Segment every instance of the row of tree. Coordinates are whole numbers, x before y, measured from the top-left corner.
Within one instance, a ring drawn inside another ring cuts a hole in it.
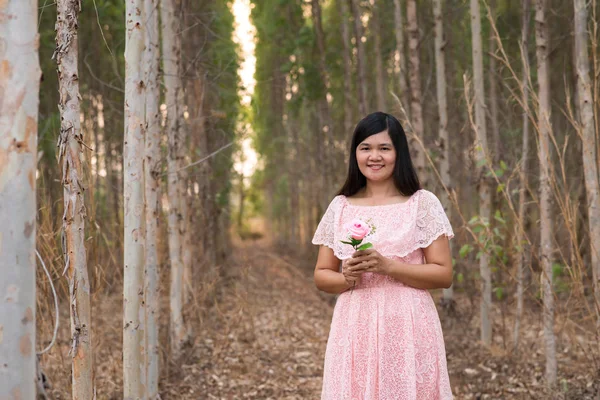
[[[255,0],[252,16],[257,29],[257,85],[253,103],[253,120],[256,131],[256,148],[265,160],[264,173],[255,176],[255,185],[266,189],[265,207],[276,230],[281,232],[280,245],[296,246],[298,234],[307,245],[324,210],[344,178],[349,140],[354,124],[367,113],[378,110],[391,111],[398,115],[409,133],[411,149],[423,186],[440,194],[455,226],[462,227],[454,253],[456,261],[455,289],[466,290],[479,286],[481,340],[488,347],[506,333],[493,331],[493,298],[499,300],[499,307],[515,304],[513,347],[517,352],[525,304],[542,306],[547,381],[554,384],[557,376],[555,318],[568,318],[555,303],[567,295],[575,297],[582,312],[600,323],[600,209],[598,159],[598,79],[596,2],[539,0],[515,2],[384,0],[379,1],[339,0],[330,2],[287,0]],[[453,289],[444,292],[444,305],[453,306]],[[597,333],[597,326],[587,326],[589,334]]]
[[[0,310],[0,355],[5,373],[0,374],[0,398],[34,398],[36,389],[43,394],[43,355],[36,371],[36,323],[43,328],[52,298],[43,270],[37,271],[40,312],[36,317],[36,246],[41,260],[47,260],[50,281],[59,281],[58,295],[69,311],[71,326],[72,395],[77,399],[95,399],[93,360],[92,294],[116,291],[123,283],[123,397],[157,399],[161,348],[167,348],[167,343],[159,343],[159,315],[161,290],[169,290],[169,356],[177,358],[191,331],[184,317],[194,294],[192,288],[200,278],[213,280],[229,246],[227,203],[235,127],[238,112],[237,73],[238,59],[232,37],[233,17],[227,4],[176,0],[129,0],[120,5],[107,1],[61,0],[38,8],[37,0],[10,0],[0,5],[0,51],[1,169],[0,201],[2,225],[0,232],[0,270],[4,277],[0,289],[7,303]],[[166,284],[160,284],[161,271],[171,274]],[[105,275],[105,271],[121,269],[122,273]]]

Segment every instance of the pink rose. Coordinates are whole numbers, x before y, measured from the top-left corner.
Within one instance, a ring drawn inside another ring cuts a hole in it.
[[[365,223],[359,219],[355,219],[345,226],[345,227],[351,237],[356,240],[361,240],[368,235],[371,230],[370,226]]]

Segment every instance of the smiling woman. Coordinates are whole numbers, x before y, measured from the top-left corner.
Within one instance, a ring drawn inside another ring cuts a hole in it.
[[[452,280],[452,267],[449,240],[453,235],[452,228],[440,202],[434,194],[421,188],[409,154],[406,136],[399,122],[389,114],[378,112],[369,115],[359,122],[352,137],[348,176],[344,186],[330,204],[315,233],[312,244],[321,245],[314,273],[315,284],[322,291],[338,294],[325,355],[322,400],[346,398],[374,399],[451,399],[452,395],[447,368],[443,336],[436,308],[428,289],[450,287]],[[370,247],[356,249],[353,233],[347,228],[352,221],[367,221],[377,228],[369,235]]]

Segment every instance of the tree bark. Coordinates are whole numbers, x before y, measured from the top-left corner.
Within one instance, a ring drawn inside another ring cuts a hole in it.
[[[399,71],[399,84],[400,98],[402,102],[402,107],[406,113],[406,117],[410,120],[410,106],[409,108],[410,100],[407,79],[406,57],[404,35],[404,26],[402,9],[401,0],[394,0],[394,8],[396,44],[396,59]]]
[[[367,102],[368,100],[366,76],[366,59],[365,61],[366,54],[365,45],[362,40],[363,34],[362,15],[360,7],[360,0],[351,0],[352,9],[354,18],[354,32],[357,50],[357,76],[358,102],[358,106],[360,118],[366,117],[367,113]]]
[[[385,72],[383,64],[381,36],[381,22],[380,18],[381,12],[381,2],[375,2],[373,5],[373,21],[372,26],[374,37],[375,63],[376,75],[377,109],[382,112],[387,112],[386,106],[385,81]]]
[[[433,11],[435,23],[435,52],[437,95],[438,104],[439,124],[440,168],[440,173],[443,185],[451,191],[452,185],[450,171],[450,151],[448,131],[448,115],[446,82],[445,51],[446,42],[444,36],[442,6],[441,0],[433,0]],[[453,301],[453,286],[443,290],[443,302],[447,305],[451,305]],[[449,219],[451,220],[452,205],[447,195],[443,195],[442,202]],[[450,242],[451,254],[453,249],[453,241]]]
[[[593,285],[595,296],[595,306],[598,318],[597,323],[600,328],[600,196],[599,177],[596,150],[597,146],[594,119],[594,108],[592,96],[588,50],[587,21],[587,8],[585,0],[574,0],[575,43],[578,97],[583,148],[582,152],[587,204],[590,242],[591,262],[593,277]]]
[[[62,164],[62,180],[64,196],[63,233],[63,254],[69,282],[71,335],[72,381],[72,399],[92,399],[94,393],[93,370],[93,351],[90,300],[90,284],[88,276],[85,242],[85,221],[86,213],[84,197],[85,186],[83,182],[84,177],[81,157],[83,137],[80,125],[80,104],[78,58],[78,18],[80,11],[80,4],[78,0],[59,0],[57,4],[56,41],[55,55],[58,69],[59,97],[59,107],[61,118],[61,128],[58,145],[60,158],[58,162]]]
[[[178,171],[181,166],[180,155],[182,110],[179,109],[181,85],[180,77],[181,39],[177,30],[178,22],[175,16],[177,10],[180,10],[181,0],[161,0],[161,12],[164,83],[166,92],[168,149],[168,192],[169,204],[168,227],[169,256],[171,268],[170,307],[170,326],[169,331],[171,350],[175,358],[180,354],[181,348],[186,339],[186,332],[183,317],[183,287],[184,269],[182,257],[183,238],[180,231],[182,188],[180,181],[181,177]]]
[[[0,378],[0,398],[13,398],[34,399],[36,394],[36,331],[35,327],[36,315],[35,251],[36,243],[36,176],[39,92],[41,74],[38,53],[39,40],[38,29],[38,5],[36,0],[10,0],[0,2],[0,71],[0,272],[0,291],[3,300],[0,310],[0,359],[2,363]]]
[[[538,90],[538,120],[539,130],[538,153],[540,165],[540,228],[541,236],[540,243],[541,247],[540,252],[541,257],[543,300],[544,309],[543,314],[544,336],[546,356],[546,368],[545,373],[548,384],[553,385],[556,381],[557,370],[555,337],[553,329],[554,325],[554,307],[552,287],[552,271],[553,251],[552,236],[553,228],[551,198],[550,175],[551,161],[550,150],[550,138],[552,131],[550,120],[551,113],[550,94],[550,86],[548,28],[546,20],[547,0],[536,0],[535,24]]]
[[[525,221],[527,209],[526,205],[529,167],[529,71],[528,39],[529,35],[530,4],[530,0],[522,0],[522,28],[521,43],[523,62],[523,69],[521,83],[523,90],[523,103],[526,107],[523,114],[522,153],[522,158],[520,172],[519,197],[516,245],[518,250],[516,271],[517,289],[516,295],[517,299],[517,306],[515,318],[513,341],[513,347],[517,350],[520,338],[520,323],[523,312],[524,296],[524,269],[526,257],[529,252],[529,247],[526,243],[525,238]]]
[[[342,15],[341,17],[342,37],[343,48],[344,70],[344,131],[342,137],[344,138],[349,137],[353,132],[353,125],[357,122],[353,122],[354,111],[353,113],[352,86],[353,75],[352,72],[352,51],[351,36],[349,24],[350,13],[347,0],[338,0]]]
[[[144,144],[144,117],[145,85],[142,67],[143,63],[144,38],[145,32],[144,5],[142,0],[126,0],[125,96],[125,126],[123,158],[124,170],[124,293],[123,338],[124,399],[132,400],[145,397],[144,338],[144,261],[145,245],[144,222],[144,175],[143,166]]]
[[[423,187],[427,188],[429,182],[426,169],[426,159],[423,146],[419,144],[415,137],[418,137],[424,145],[424,133],[422,109],[422,96],[420,76],[419,41],[419,36],[416,0],[407,0],[407,11],[409,46],[409,77],[411,93],[411,99],[410,103],[411,109],[411,123],[414,131],[409,140],[409,144],[411,151],[415,156],[415,165],[418,175]]]
[[[144,0],[144,8],[146,19],[146,27],[144,61],[146,90],[145,107],[145,127],[146,127],[144,168],[146,205],[145,212],[146,235],[145,275],[146,334],[145,338],[146,358],[146,378],[147,398],[151,400],[158,399],[159,359],[159,329],[158,325],[160,310],[159,272],[158,267],[159,263],[157,249],[161,211],[160,200],[161,166],[161,155],[160,151],[161,137],[160,112],[159,108],[160,96],[159,76],[160,44],[159,39],[158,0]]]
[[[324,167],[322,172],[323,176],[323,187],[321,193],[321,206],[324,210],[331,199],[332,183],[331,175],[334,169],[333,159],[329,153],[334,149],[333,144],[333,121],[331,117],[331,113],[327,98],[328,91],[330,86],[326,63],[326,54],[324,33],[322,25],[321,10],[319,0],[312,0],[312,17],[317,43],[319,66],[319,72],[323,88],[323,96],[319,101],[320,131],[324,133],[324,139],[322,143],[324,154],[322,159]],[[276,100],[281,99],[285,102],[285,95],[282,91],[281,96],[277,95]],[[285,79],[281,78],[280,88],[285,88]],[[283,120],[283,110],[282,108],[277,118]]]
[[[497,81],[497,64],[495,56],[496,50],[496,38],[493,30],[490,30],[489,42],[490,48],[489,52],[490,56],[489,61],[489,72],[490,94],[489,98],[490,104],[490,118],[493,142],[493,159],[495,163],[499,162],[501,153],[501,143],[499,126],[498,121],[498,104]],[[492,16],[494,16],[494,11],[496,7],[496,0],[490,0],[489,6],[492,12]]]
[[[486,158],[489,153],[485,114],[485,102],[483,68],[480,13],[479,0],[470,0],[472,39],[473,46],[472,50],[473,56],[475,99],[475,106],[476,160],[478,168],[478,180],[480,203],[480,215],[483,221],[489,222],[491,214],[491,189],[489,181],[485,178],[484,167]],[[491,310],[491,297],[492,291],[491,274],[489,264],[489,257],[484,249],[480,258],[481,292],[481,340],[487,346],[491,345],[492,335],[492,330],[490,314]]]

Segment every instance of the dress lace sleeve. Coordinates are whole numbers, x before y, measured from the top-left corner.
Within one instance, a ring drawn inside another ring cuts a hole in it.
[[[419,200],[416,222],[416,230],[414,238],[417,246],[423,248],[427,247],[435,240],[442,235],[446,235],[450,239],[455,236],[448,218],[441,203],[437,197],[431,192],[424,190]]]
[[[319,245],[324,245],[334,250],[335,233],[337,216],[340,202],[340,196],[336,196],[330,203],[321,220],[316,230],[312,240],[312,244]]]

